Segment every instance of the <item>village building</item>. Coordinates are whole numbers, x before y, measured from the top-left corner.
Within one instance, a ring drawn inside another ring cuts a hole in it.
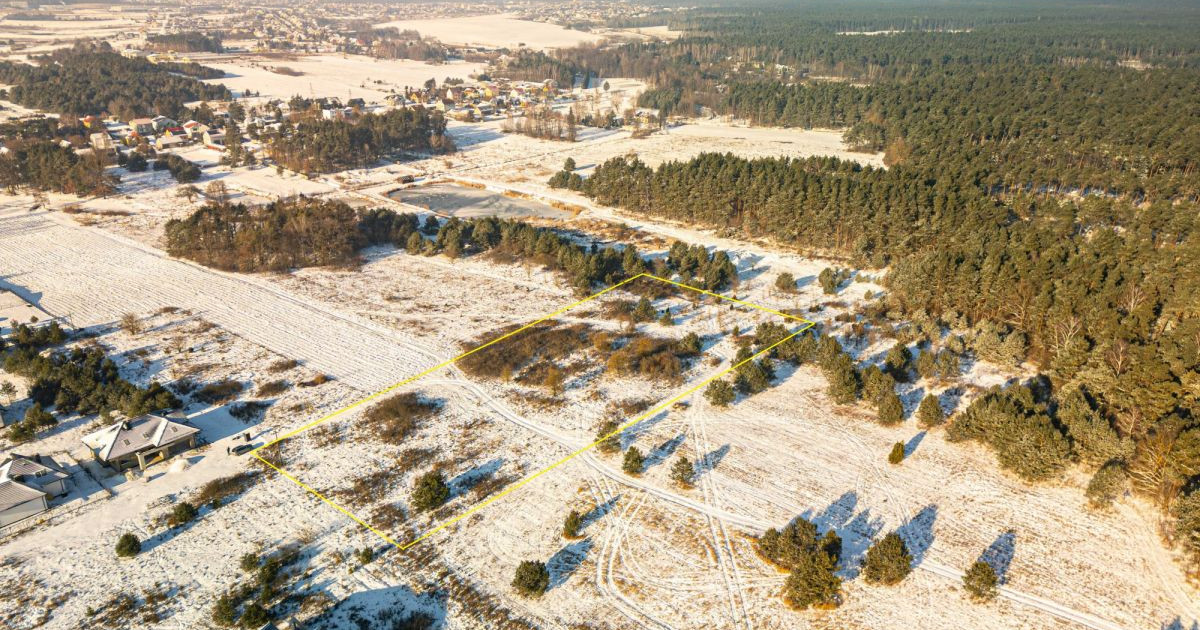
[[[182,423],[182,418],[171,419],[160,415],[149,414],[136,418],[123,420],[83,438],[83,442],[91,449],[95,459],[117,471],[121,471],[135,467],[142,469],[196,447],[199,429]]]
[[[212,149],[223,150],[225,143],[225,133],[219,130],[210,128],[202,131],[202,139],[205,146]]]
[[[49,509],[49,499],[67,494],[68,475],[49,457],[35,455],[31,457],[14,454],[0,464],[0,527],[37,515]]]
[[[152,136],[156,131],[154,121],[149,118],[139,118],[128,121],[128,123],[133,132],[141,136]]]

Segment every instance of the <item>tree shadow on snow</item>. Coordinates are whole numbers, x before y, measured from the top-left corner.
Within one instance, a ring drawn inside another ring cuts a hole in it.
[[[990,565],[994,570],[997,576],[999,584],[1007,584],[1007,576],[1015,551],[1015,531],[1009,530],[997,537],[981,555],[979,559]]]
[[[913,567],[919,566],[924,560],[934,540],[933,528],[937,517],[938,509],[936,505],[929,505],[924,508],[914,517],[897,529],[897,533],[901,536],[913,558]]]
[[[696,472],[697,476],[709,473],[714,470],[729,452],[731,448],[730,444],[726,444],[702,456],[696,464]]]
[[[927,431],[921,431],[914,436],[904,445],[904,455],[906,458],[912,455],[916,450],[927,434]]]
[[[504,458],[495,458],[483,464],[474,467],[452,478],[448,483],[452,497],[457,497],[469,491],[480,482],[496,473],[504,465]]]
[[[619,500],[621,495],[617,495],[601,503],[596,505],[581,517],[582,525],[581,529],[586,528],[594,522],[598,521],[605,516],[615,507]]]
[[[644,471],[663,462],[673,454],[683,442],[686,436],[683,432],[660,444],[650,451],[644,461]]]
[[[584,539],[567,544],[557,552],[547,561],[546,566],[550,576],[549,589],[564,585],[570,577],[582,564],[586,559],[589,552],[594,545],[591,539]]]
[[[646,418],[629,428],[621,432],[620,437],[622,451],[626,449],[631,445],[642,435],[646,434],[656,425],[660,423],[667,418],[669,414],[667,409],[664,409],[650,417]]]
[[[1180,616],[1178,616],[1171,621],[1161,625],[1161,630],[1200,630],[1200,622],[1193,621],[1190,626],[1185,626]]]
[[[410,628],[426,630],[445,628],[447,611],[444,594],[438,593],[425,593],[419,594],[404,586],[394,586],[353,593],[304,627],[319,630],[332,630],[346,628]]]

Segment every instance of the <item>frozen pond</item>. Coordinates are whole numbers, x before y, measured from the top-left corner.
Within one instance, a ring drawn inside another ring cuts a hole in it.
[[[444,183],[396,190],[387,194],[390,198],[441,214],[463,218],[494,216],[505,218],[569,218],[570,214],[541,202],[529,199],[510,197],[497,192],[452,184]]]

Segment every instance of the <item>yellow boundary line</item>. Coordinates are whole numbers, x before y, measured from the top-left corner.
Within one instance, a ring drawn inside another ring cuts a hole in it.
[[[636,425],[695,392],[707,384],[768,353],[776,347],[813,327],[814,322],[755,304],[646,273],[641,273],[555,311],[455,357],[436,365],[300,427],[250,451],[257,459],[320,500],[353,520],[395,547],[406,550],[438,532],[476,513],[608,439]],[[486,348],[595,299],[640,278],[647,278],[799,322],[804,324],[792,333],[737,363],[712,375],[690,388],[636,417],[609,433],[479,503],[457,516],[446,521],[409,542],[401,544],[294,476],[262,457],[258,452],[363,405]]]

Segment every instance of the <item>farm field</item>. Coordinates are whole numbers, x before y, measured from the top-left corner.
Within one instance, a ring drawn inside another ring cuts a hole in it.
[[[907,427],[884,429],[831,406],[812,367],[781,375],[779,386],[722,412],[699,397],[636,431],[632,441],[652,451],[666,447],[705,463],[697,490],[680,491],[669,484],[660,463],[636,480],[625,475],[611,457],[588,453],[430,541],[426,553],[485,584],[500,582],[518,559],[531,555],[555,558],[555,586],[542,600],[512,608],[513,615],[555,624],[590,614],[607,615],[616,627],[761,627],[818,624],[825,614],[794,615],[773,596],[783,577],[757,559],[747,538],[802,513],[838,530],[851,550],[879,531],[899,529],[919,553],[919,572],[898,591],[927,603],[903,613],[891,605],[897,593],[860,585],[848,574],[847,602],[835,617],[844,628],[910,624],[947,629],[968,618],[982,627],[1145,627],[1162,623],[1190,605],[1174,566],[1138,526],[1141,516],[1128,506],[1108,517],[1084,511],[1078,487],[1029,488],[1004,476],[986,454]],[[331,375],[336,390],[310,401],[310,413],[270,415],[258,431],[287,429],[447,357],[458,340],[553,309],[568,297],[549,274],[517,278],[473,261],[419,263],[400,253],[372,256],[361,272],[305,272],[291,279],[220,274],[166,258],[150,249],[61,219],[11,208],[2,216],[6,283],[16,283],[53,313],[68,314],[75,326],[108,326],[124,312],[153,313],[165,306],[179,307],[211,322],[254,353],[300,359],[305,368]],[[535,469],[590,440],[594,403],[566,415],[531,406],[509,386],[477,381],[449,369],[414,387],[448,402],[445,420],[423,432],[411,447],[508,453],[500,469],[513,474]],[[278,478],[200,520],[192,530],[144,555],[138,562],[199,564],[196,587],[209,587],[234,568],[230,559],[201,553],[207,538],[235,528],[242,548],[293,537],[315,537],[325,549],[376,543],[371,534]],[[286,447],[287,457],[309,479],[335,487],[368,466],[355,442],[319,445],[310,435]],[[970,604],[956,591],[953,576],[989,545],[1011,558],[1004,585],[1012,595],[985,609]],[[10,581],[61,561],[67,547],[38,544],[71,533],[65,524],[20,537],[5,549],[24,561],[3,570]],[[363,572],[335,580],[334,593],[416,588],[406,576],[404,554],[392,551]],[[751,258],[742,258],[740,296],[786,307],[818,299],[810,288],[781,302]],[[554,531],[566,508],[605,504],[604,515],[588,526],[588,544],[564,544]],[[473,297],[461,314],[449,299],[441,316],[430,318],[421,302],[402,295],[430,287],[455,287]],[[406,269],[411,288],[384,289],[401,299],[379,302],[374,278],[405,278],[381,272],[391,265]],[[911,460],[899,469],[883,469],[882,452],[896,439],[910,443]],[[83,593],[64,602],[49,627],[62,627],[98,593]],[[262,365],[241,353],[228,357],[227,373],[254,381]],[[109,503],[96,515],[115,530],[141,525],[120,516],[121,503]],[[200,593],[178,601],[180,621],[202,617]],[[79,562],[68,580],[111,570],[106,561]],[[476,627],[463,611],[443,611],[453,626]],[[389,460],[386,449],[369,457],[373,467]],[[1115,558],[1138,558],[1114,572]],[[522,301],[507,299],[512,290],[527,292]],[[471,440],[457,440],[464,426],[471,427]],[[350,432],[358,421],[349,417],[342,428]],[[725,328],[713,320],[692,325]]]
[[[1200,630],[1200,112],[1187,97],[1200,87],[1200,0],[1101,5],[851,0],[800,7],[545,1],[470,5],[439,2],[254,4],[196,1],[138,4],[12,2],[0,11],[0,630],[766,630]]]

